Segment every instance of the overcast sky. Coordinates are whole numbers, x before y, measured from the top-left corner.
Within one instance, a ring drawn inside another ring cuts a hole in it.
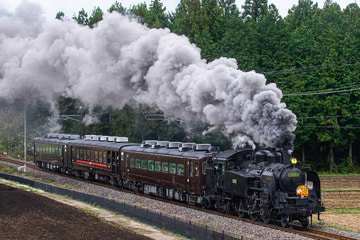
[[[76,14],[83,8],[90,14],[93,8],[98,6],[104,11],[108,9],[116,0],[27,0],[25,1],[35,2],[39,3],[42,7],[45,15],[47,19],[51,19],[55,17],[58,11],[63,11],[67,17],[71,18],[74,14]],[[274,3],[283,17],[287,15],[288,9],[290,9],[293,5],[297,5],[298,0],[269,0],[268,3]],[[23,0],[0,0],[0,8],[4,8],[11,11],[17,7]],[[123,6],[127,8],[136,4],[145,2],[149,5],[152,0],[118,0]],[[168,11],[174,11],[176,7],[180,0],[160,0],[166,6]],[[332,0],[339,4],[342,9],[343,9],[350,3],[356,2],[356,0]],[[242,6],[246,0],[236,0],[236,4],[240,10]],[[325,0],[313,0],[314,3],[318,2],[319,7],[322,8]]]

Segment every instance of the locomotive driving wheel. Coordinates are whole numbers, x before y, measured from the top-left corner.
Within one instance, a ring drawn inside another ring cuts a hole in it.
[[[287,228],[289,225],[289,216],[286,214],[282,214],[281,217],[281,225],[283,228]]]
[[[257,221],[259,218],[259,214],[257,213],[249,213],[249,216],[252,221]]]
[[[263,223],[268,224],[270,223],[270,216],[267,216],[264,210],[263,209],[260,213],[261,219],[263,222]]]
[[[309,224],[309,218],[307,217],[303,218],[302,218],[299,220],[303,228],[304,226],[304,228],[307,227]]]
[[[245,205],[243,200],[240,200],[238,204],[238,208],[237,210],[238,216],[242,218],[244,217],[246,213],[245,211],[245,207],[244,207]]]

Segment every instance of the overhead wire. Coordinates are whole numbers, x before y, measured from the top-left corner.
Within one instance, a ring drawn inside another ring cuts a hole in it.
[[[263,72],[259,72],[265,75],[269,74],[284,73],[302,72],[306,72],[320,70],[324,70],[328,69],[337,68],[360,64],[360,58],[352,58],[354,59],[349,59],[341,61],[323,64],[314,65],[305,67],[295,68],[279,70]]]

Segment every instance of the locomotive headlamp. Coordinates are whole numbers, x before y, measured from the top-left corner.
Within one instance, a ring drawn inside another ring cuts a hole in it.
[[[297,159],[296,158],[292,158],[291,161],[291,162],[293,165],[297,164]]]

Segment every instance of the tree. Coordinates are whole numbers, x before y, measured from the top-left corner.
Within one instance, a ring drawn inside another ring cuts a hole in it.
[[[117,1],[113,4],[112,4],[108,11],[108,12],[113,13],[111,12],[115,11],[123,15],[125,15],[127,12],[126,8],[123,7],[122,4]]]
[[[141,23],[145,23],[144,18],[145,20],[145,16],[146,16],[148,11],[146,3],[142,3],[132,7],[130,11],[130,13],[131,13],[138,17],[139,22]]]
[[[247,21],[252,21],[257,22],[264,18],[264,17],[267,13],[268,9],[268,1],[266,0],[246,0],[243,6],[241,7],[245,10],[244,11],[242,15],[242,18]]]
[[[88,23],[89,21],[87,12],[82,8],[83,9],[79,11],[78,16],[73,16],[73,19],[77,21],[78,24],[83,25],[88,25]]]
[[[60,11],[56,14],[56,15],[55,19],[62,20],[64,17],[64,12]]]
[[[166,8],[167,7],[163,7],[163,4],[158,0],[152,0],[151,2],[149,11],[147,11],[146,16],[145,14],[144,20],[147,24],[149,28],[163,28],[168,26],[167,18],[165,14]]]
[[[100,7],[96,7],[98,8],[94,8],[90,17],[89,16],[89,20],[88,23],[89,27],[93,28],[95,24],[102,20],[103,12]]]

